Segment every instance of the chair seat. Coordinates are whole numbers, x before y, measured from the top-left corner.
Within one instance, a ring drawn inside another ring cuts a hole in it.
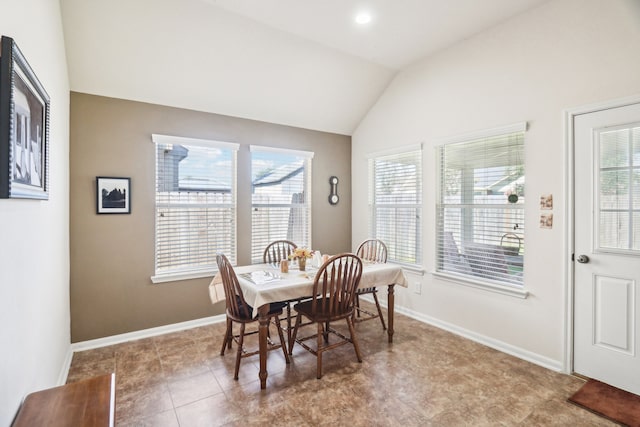
[[[269,309],[268,314],[269,316],[282,314],[283,310],[287,304],[286,302],[277,302],[269,304]],[[239,316],[231,316],[236,319],[250,321],[255,319],[258,317],[249,318],[243,315]],[[251,313],[253,312],[253,307],[247,304],[248,312]],[[241,306],[243,301],[237,296],[238,305]],[[241,309],[241,314],[243,311]]]
[[[368,287],[370,288],[365,288],[359,289],[355,292],[358,294],[365,294],[370,293],[377,292],[377,288],[375,287]]]
[[[315,300],[310,300],[304,301],[295,305],[294,309],[298,312],[303,314],[307,317],[314,320],[314,322],[323,322],[329,320],[337,320],[348,317],[353,315],[353,308],[336,313],[335,311],[331,314],[322,310],[323,302],[322,298],[315,301],[317,305],[316,312],[312,315],[312,305]],[[328,299],[325,298],[324,300],[326,307],[329,304]]]

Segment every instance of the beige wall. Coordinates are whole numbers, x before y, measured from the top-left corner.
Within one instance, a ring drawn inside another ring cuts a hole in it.
[[[71,92],[70,161],[71,190],[70,197],[71,273],[71,340],[77,342],[221,314],[224,306],[210,304],[207,292],[208,278],[158,284],[152,284],[150,278],[154,273],[154,146],[150,139],[152,133],[234,142],[241,145],[238,155],[238,263],[250,263],[250,144],[313,151],[312,230],[313,247],[331,253],[349,250],[351,246],[350,137],[194,111]],[[128,215],[97,215],[95,204],[95,176],[131,177],[132,214]],[[336,206],[330,206],[327,200],[329,189],[328,179],[332,174],[340,177],[340,203]]]

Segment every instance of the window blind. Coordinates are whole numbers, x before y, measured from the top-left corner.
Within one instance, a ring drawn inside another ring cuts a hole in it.
[[[523,130],[504,134],[500,133],[443,145],[437,148],[439,191],[437,207],[437,231],[436,250],[438,271],[501,284],[522,286],[524,266],[524,209],[525,203],[524,134]]]
[[[285,239],[293,242],[298,246],[311,248],[311,173],[313,153],[296,150],[277,149],[268,147],[251,146],[252,204],[252,263],[259,263],[263,261],[264,250],[268,244],[275,240]]]
[[[419,265],[422,261],[421,243],[422,239],[422,148],[420,146],[409,150],[388,154],[373,155],[369,160],[369,189],[370,229],[371,237],[380,239],[386,244],[388,251],[388,261],[411,265]]]
[[[598,189],[598,202],[597,219],[593,225],[597,228],[594,234],[597,238],[597,248],[604,252],[615,252],[633,254],[640,251],[640,125],[637,123],[629,125],[624,125],[614,128],[598,129],[595,134],[597,146],[598,160],[598,177],[597,181]]]
[[[216,253],[224,253],[234,264],[236,259],[236,160],[237,144],[157,135],[153,135],[156,148],[156,235],[155,268],[157,276],[210,272],[216,269]]]

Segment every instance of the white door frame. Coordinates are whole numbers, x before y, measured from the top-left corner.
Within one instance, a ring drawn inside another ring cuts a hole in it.
[[[564,223],[565,231],[564,252],[563,256],[564,260],[566,282],[563,296],[566,310],[564,330],[564,336],[565,340],[564,349],[563,372],[569,374],[573,372],[574,305],[574,289],[575,285],[574,266],[571,256],[574,252],[574,241],[575,237],[574,222],[575,209],[574,180],[574,151],[575,147],[573,121],[575,116],[634,104],[640,103],[640,93],[632,96],[572,108],[564,111],[565,169],[564,189],[567,196],[564,201],[566,215]]]

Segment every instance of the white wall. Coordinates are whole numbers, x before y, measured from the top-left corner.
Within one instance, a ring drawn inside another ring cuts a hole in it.
[[[23,398],[32,391],[57,385],[64,377],[64,369],[70,355],[69,276],[69,185],[68,181],[69,159],[69,89],[59,3],[51,0],[1,0],[0,33],[14,39],[51,98],[50,133],[50,197],[48,201],[0,199],[0,426],[10,425]]]
[[[566,171],[564,153],[563,110],[586,104],[640,93],[640,3],[636,0],[553,0],[499,26],[446,49],[400,73],[359,126],[352,139],[353,215],[353,242],[359,242],[368,235],[366,222],[358,220],[367,216],[367,153],[424,141],[424,265],[428,273],[435,270],[435,172],[434,143],[436,139],[528,120],[530,128],[526,135],[526,230],[525,287],[532,294],[526,299],[519,299],[440,280],[427,273],[422,280],[422,292],[419,296],[403,288],[397,291],[397,304],[427,320],[470,335],[544,365],[561,369],[565,352],[564,338],[566,275],[564,242],[568,231],[565,227]],[[539,196],[548,193],[554,196],[554,227],[550,230],[538,228]]]

